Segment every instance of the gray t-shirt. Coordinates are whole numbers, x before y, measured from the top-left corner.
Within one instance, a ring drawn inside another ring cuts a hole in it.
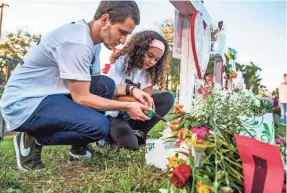
[[[90,35],[90,30],[88,25],[84,20],[80,20],[72,24],[66,24],[58,28],[42,37],[40,43],[31,49],[25,56],[22,63],[18,65],[9,80],[5,88],[1,101],[1,110],[3,117],[6,122],[8,131],[16,129],[24,123],[31,115],[40,103],[46,96],[56,94],[69,94],[70,92],[67,80],[72,80],[91,81],[91,72],[93,68],[91,63],[96,50]]]
[[[94,75],[99,75],[101,71],[100,56],[101,48],[101,44],[97,44],[94,46],[95,54],[94,53],[95,57],[93,61],[92,59],[93,64],[92,62],[91,74]]]

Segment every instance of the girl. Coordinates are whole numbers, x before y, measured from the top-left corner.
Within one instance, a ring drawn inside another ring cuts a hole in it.
[[[163,92],[153,93],[153,87],[157,85],[161,89],[165,88],[166,72],[168,67],[167,58],[169,51],[167,41],[158,33],[154,31],[142,31],[132,36],[123,49],[119,50],[116,54],[112,55],[111,60],[115,62],[111,67],[107,75],[114,80],[117,85],[127,84],[131,84],[151,95],[153,99],[154,104],[146,104],[154,108],[156,113],[161,116],[165,116],[174,105],[174,96],[169,92]],[[118,147],[122,147],[133,150],[137,150],[141,144],[145,144],[147,134],[160,119],[154,118],[147,121],[139,121],[131,120],[125,112],[109,111],[106,114],[110,121],[110,137],[113,144]],[[122,101],[137,101],[131,96],[123,96],[116,99]]]

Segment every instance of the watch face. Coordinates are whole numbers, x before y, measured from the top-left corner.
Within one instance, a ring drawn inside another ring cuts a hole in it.
[[[141,85],[140,83],[136,84],[134,83],[129,79],[125,79],[125,83],[127,84],[136,85],[138,89],[139,87],[140,89]]]
[[[133,82],[131,80],[127,79],[125,79],[125,83],[128,84],[133,84]]]

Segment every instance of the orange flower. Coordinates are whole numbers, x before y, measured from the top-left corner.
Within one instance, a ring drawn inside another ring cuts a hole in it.
[[[172,120],[172,124],[181,124],[179,123],[183,120],[182,119],[178,119],[173,121]]]
[[[167,123],[171,130],[173,131],[179,126],[180,120],[175,120],[171,122],[169,122]]]
[[[230,75],[231,78],[236,78],[237,77],[237,73],[235,72],[231,72]]]
[[[182,108],[183,108],[183,105],[179,105],[179,103],[177,102],[175,107],[173,111],[173,114],[184,114],[184,112]]]
[[[174,131],[178,126],[178,124],[175,124],[170,126],[171,131]]]
[[[185,139],[186,135],[185,131],[186,130],[182,129],[178,131],[177,132],[177,137],[181,139]]]

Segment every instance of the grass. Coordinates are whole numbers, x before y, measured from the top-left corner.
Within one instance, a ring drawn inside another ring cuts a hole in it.
[[[161,121],[157,123],[148,134],[150,138],[158,138],[162,136],[161,132],[162,132],[167,125],[165,122]]]
[[[44,174],[33,172],[22,173],[17,169],[12,140],[12,137],[6,137],[0,144],[0,192],[11,193],[41,192],[45,193],[58,192],[84,192],[88,193],[93,192],[99,193],[108,192],[157,192],[163,182],[166,180],[167,173],[145,163],[144,151],[143,147],[140,151],[133,152],[123,149],[118,150],[105,148],[99,149],[95,147],[96,155],[93,159],[88,161],[84,160],[77,164],[71,165],[67,163],[68,151],[69,146],[47,146],[43,148],[42,158],[48,168]],[[114,155],[112,158],[107,155]]]
[[[23,173],[18,170],[16,163],[13,146],[12,137],[8,136],[0,144],[0,193],[24,193],[28,192],[37,193],[78,193],[107,193],[111,192],[128,193],[134,192],[149,193],[158,192],[161,186],[167,179],[167,173],[160,170],[152,166],[146,164],[145,159],[145,153],[144,148],[133,152],[123,149],[118,150],[106,148],[98,149],[95,145],[96,155],[92,160],[87,161],[83,160],[79,163],[75,165],[69,165],[67,161],[69,146],[44,146],[43,151],[42,158],[48,169],[44,174],[33,172]],[[152,138],[158,138],[166,125],[164,122],[160,122],[150,131],[149,136]],[[276,133],[281,136],[286,137],[286,128],[280,125],[280,118],[275,115],[274,121],[277,128]]]
[[[276,114],[275,116],[274,114],[274,122],[276,129],[276,135],[286,138],[286,126],[281,125],[281,121],[280,117]]]

